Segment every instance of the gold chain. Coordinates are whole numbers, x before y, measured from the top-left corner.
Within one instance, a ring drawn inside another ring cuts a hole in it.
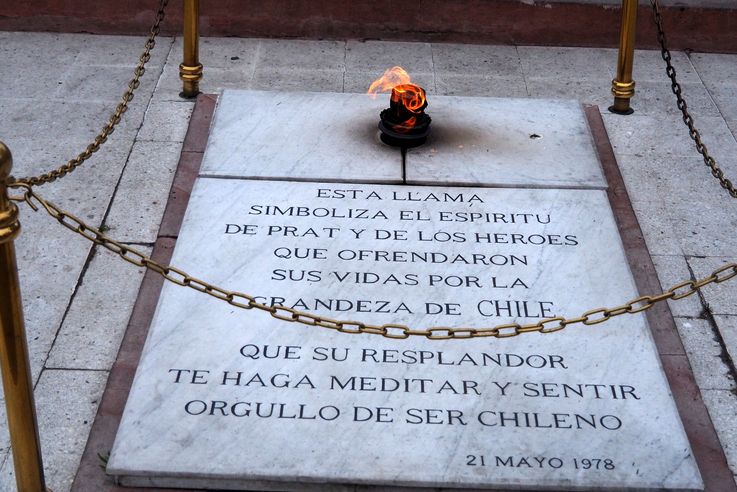
[[[696,145],[697,151],[702,155],[704,162],[711,170],[713,176],[718,179],[722,187],[727,190],[732,197],[737,198],[737,189],[730,179],[725,176],[723,171],[717,164],[715,160],[709,153],[707,147],[702,143],[700,132],[695,128],[694,121],[688,110],[687,104],[682,94],[682,89],[676,78],[676,71],[671,62],[671,54],[667,46],[667,41],[663,25],[663,20],[659,8],[659,4],[658,0],[651,0],[651,4],[653,9],[654,17],[658,32],[658,38],[661,48],[661,55],[666,64],[666,72],[671,81],[671,88],[677,99],[677,107],[681,111],[683,120],[689,130],[689,135]]]
[[[33,176],[18,178],[12,177],[8,178],[8,183],[26,183],[30,185],[42,185],[53,181],[64,176],[73,171],[91,157],[107,140],[110,135],[114,132],[115,128],[128,108],[128,104],[133,100],[135,91],[140,85],[140,79],[145,72],[145,65],[151,58],[150,52],[155,46],[155,39],[160,31],[160,25],[165,16],[165,9],[169,0],[160,0],[159,8],[157,12],[155,21],[151,29],[138,63],[134,70],[134,74],[121,98],[121,102],[117,106],[113,114],[97,136],[81,153],[58,168],[37,176]]]
[[[261,310],[280,320],[331,329],[342,333],[379,335],[394,339],[404,339],[414,336],[435,340],[479,338],[483,337],[506,338],[532,332],[553,333],[573,324],[595,325],[626,313],[642,312],[667,299],[677,300],[690,296],[708,284],[724,282],[737,276],[737,263],[726,264],[700,280],[688,280],[677,284],[660,294],[640,296],[618,307],[592,309],[575,318],[553,317],[531,324],[512,323],[480,328],[462,327],[433,327],[425,329],[415,329],[399,324],[376,325],[355,321],[333,319],[279,305],[270,306],[257,302],[254,296],[225,289],[196,278],[177,268],[160,264],[141,252],[106,236],[101,231],[39,196],[31,187],[53,181],[73,171],[99,149],[116,127],[138,87],[158,35],[168,0],[161,0],[158,12],[133,77],[113,115],[94,140],[82,153],[57,169],[39,176],[20,178],[9,178],[9,187],[24,190],[23,195],[10,198],[15,201],[24,201],[35,211],[39,210],[39,205],[62,225],[119,256],[130,263],[154,271],[170,282],[202,292],[238,308]],[[657,0],[651,0],[658,29],[658,36],[677,103],[697,149],[722,185],[733,197],[737,197],[737,190],[709,154],[687,109],[667,47]]]
[[[41,206],[62,225],[114,253],[130,263],[154,271],[170,282],[202,292],[238,308],[262,310],[281,320],[336,330],[342,333],[358,334],[363,333],[383,336],[394,339],[405,339],[411,336],[421,336],[432,340],[461,339],[484,337],[505,338],[533,332],[552,333],[574,324],[594,325],[626,313],[638,313],[648,310],[657,303],[667,299],[681,299],[691,295],[704,286],[713,283],[720,283],[737,276],[737,263],[727,264],[716,270],[710,275],[699,280],[688,280],[675,285],[661,294],[640,296],[618,307],[593,309],[576,318],[557,317],[544,319],[534,324],[524,324],[512,323],[480,328],[462,327],[434,327],[426,329],[415,329],[399,324],[374,325],[357,321],[340,320],[328,318],[279,305],[269,306],[258,302],[251,295],[225,289],[196,278],[177,268],[160,264],[141,252],[108,237],[99,230],[88,225],[78,218],[39,196],[27,183],[16,183],[10,187],[24,190],[23,195],[10,198],[15,201],[25,201],[35,212]]]

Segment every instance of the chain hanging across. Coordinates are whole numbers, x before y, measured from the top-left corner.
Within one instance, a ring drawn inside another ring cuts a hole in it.
[[[737,263],[726,264],[703,279],[681,282],[660,294],[640,296],[618,307],[592,309],[575,318],[553,317],[531,324],[512,323],[480,328],[466,327],[433,327],[425,329],[414,329],[408,326],[397,324],[376,325],[355,321],[333,319],[279,305],[269,306],[258,302],[251,295],[225,289],[196,278],[177,268],[159,263],[141,252],[108,237],[98,229],[90,226],[78,218],[39,196],[28,184],[16,183],[10,187],[24,191],[21,196],[11,197],[15,201],[25,201],[35,212],[41,207],[61,224],[72,231],[118,255],[132,264],[152,270],[174,284],[190,288],[226,302],[235,307],[248,310],[255,309],[270,313],[273,317],[281,320],[336,330],[343,333],[380,335],[391,339],[405,339],[411,336],[424,337],[433,340],[462,339],[486,337],[505,338],[533,332],[552,333],[574,324],[594,325],[626,313],[638,313],[649,309],[659,302],[669,299],[680,299],[690,296],[703,286],[713,283],[721,283],[737,276]]]
[[[134,70],[134,76],[129,82],[120,102],[100,132],[88,146],[81,153],[58,168],[40,175],[18,178],[11,176],[8,183],[26,183],[30,185],[41,185],[52,182],[72,172],[92,156],[107,140],[121,120],[123,115],[128,110],[128,104],[134,99],[134,93],[140,85],[140,79],[145,72],[145,65],[151,58],[150,52],[155,46],[155,40],[160,31],[160,26],[165,16],[165,10],[169,0],[160,0],[160,2],[155,21],[151,28],[142,53]]]
[[[373,334],[395,339],[404,339],[415,336],[436,340],[488,337],[501,338],[513,337],[525,333],[553,333],[573,324],[595,325],[626,313],[644,312],[663,300],[686,298],[710,283],[721,283],[737,276],[737,263],[726,264],[702,279],[684,281],[659,294],[640,296],[618,307],[592,309],[575,318],[553,317],[531,324],[510,323],[487,327],[436,327],[417,329],[398,324],[373,325],[357,321],[337,320],[279,305],[269,306],[258,302],[251,295],[225,289],[196,278],[177,268],[161,264],[139,251],[106,236],[101,231],[39,196],[31,187],[53,181],[70,173],[97,151],[115,129],[139,85],[161,26],[168,0],[161,0],[158,12],[133,77],[113,115],[93,142],[78,156],[56,170],[38,176],[22,178],[9,178],[10,188],[23,190],[23,194],[11,199],[26,202],[35,212],[41,207],[62,225],[114,253],[130,263],[154,271],[170,282],[199,291],[239,308],[261,310],[280,320],[331,329],[350,334]],[[698,149],[712,173],[732,196],[737,197],[737,190],[709,154],[696,129],[678,84],[667,45],[657,0],[651,0],[654,11],[662,53],[683,118]]]
[[[677,107],[681,111],[683,120],[689,130],[689,134],[691,138],[695,143],[698,152],[702,155],[704,162],[711,170],[713,176],[718,179],[721,185],[732,197],[737,198],[737,189],[730,179],[725,176],[723,171],[717,164],[714,158],[710,155],[706,146],[702,142],[700,133],[695,127],[694,120],[688,110],[687,104],[682,94],[682,89],[676,78],[676,71],[671,62],[672,57],[667,45],[667,41],[663,25],[663,20],[659,8],[659,4],[658,0],[651,0],[655,22],[657,27],[658,34],[658,38],[661,48],[661,55],[666,64],[666,72],[671,81],[671,88],[677,99]]]

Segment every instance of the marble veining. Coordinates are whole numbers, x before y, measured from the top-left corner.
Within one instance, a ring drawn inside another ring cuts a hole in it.
[[[337,93],[271,92],[225,90],[219,100],[201,170],[202,175],[215,176],[257,178],[375,182],[402,182],[402,158],[399,150],[385,145],[378,138],[378,115],[388,99],[373,99],[366,95]]]
[[[351,335],[277,320],[262,312],[246,311],[178,286],[165,283],[107,469],[124,484],[276,490],[349,490],[353,485],[458,489],[544,488],[553,490],[703,489],[702,483],[643,314],[624,316],[597,326],[573,326],[554,334],[526,334],[515,338],[433,341],[422,339],[394,340],[368,335]],[[615,306],[637,294],[604,190],[454,188],[202,178],[196,184],[171,263],[200,278],[258,296],[260,301],[296,307],[341,319],[426,326],[481,327],[510,322],[531,322],[546,316],[575,316],[594,306]]]
[[[468,185],[571,188],[607,188],[587,122],[580,103],[576,101],[449,96],[445,97],[429,96],[430,104],[426,111],[433,117],[433,128],[426,145],[408,151],[406,163],[406,175],[408,184],[445,184]]]
[[[401,151],[379,141],[377,127],[380,111],[388,106],[388,94],[380,94],[374,99],[364,94],[292,92],[272,92],[225,90],[219,101],[201,171],[206,176],[270,179],[321,180],[350,182],[399,183],[403,178]],[[426,145],[407,151],[405,166],[406,181],[410,184],[440,184],[572,188],[605,188],[606,184],[581,104],[575,101],[446,96],[436,96],[429,92],[427,113],[433,118],[432,129]]]

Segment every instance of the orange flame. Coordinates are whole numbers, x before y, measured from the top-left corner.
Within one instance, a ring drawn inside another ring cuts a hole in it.
[[[375,98],[377,93],[382,92],[392,91],[391,99],[393,103],[398,103],[412,114],[419,114],[422,110],[426,100],[425,91],[420,87],[411,83],[411,79],[409,75],[402,67],[396,66],[387,69],[381,77],[372,82],[367,92],[370,95]],[[394,126],[394,130],[403,133],[412,129],[415,125],[417,121],[416,116],[411,116],[399,124]]]
[[[395,86],[403,84],[409,84],[411,81],[409,74],[401,67],[395,66],[384,72],[383,76],[373,81],[366,93],[375,97],[378,92],[387,92],[395,87]]]
[[[410,131],[416,124],[416,117],[413,116],[399,124],[394,125],[392,128],[395,131],[399,133],[406,133]]]
[[[402,105],[412,113],[417,113],[421,111],[425,101],[424,91],[418,86],[408,83],[393,87],[391,99],[395,102],[401,102]]]

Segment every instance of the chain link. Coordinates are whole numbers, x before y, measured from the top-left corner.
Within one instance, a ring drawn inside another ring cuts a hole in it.
[[[155,40],[160,31],[160,26],[165,16],[165,10],[169,0],[160,0],[160,2],[155,21],[151,28],[142,53],[134,70],[134,76],[129,82],[120,102],[100,132],[86,148],[81,153],[58,168],[40,175],[18,178],[12,177],[8,178],[8,183],[26,183],[30,185],[41,185],[52,182],[70,173],[90,158],[107,140],[121,120],[123,115],[128,109],[128,104],[134,99],[134,93],[140,85],[140,79],[145,72],[145,66],[151,57],[150,52],[155,46]]]
[[[658,38],[661,48],[661,55],[666,64],[666,72],[671,81],[671,88],[676,97],[678,109],[681,111],[683,120],[689,130],[689,135],[694,142],[697,150],[702,156],[705,164],[710,168],[713,176],[718,179],[721,185],[732,197],[737,198],[737,189],[730,179],[725,176],[723,171],[717,164],[715,160],[709,153],[706,145],[702,142],[700,132],[696,129],[693,118],[688,110],[687,104],[682,94],[682,89],[676,78],[676,71],[671,62],[672,57],[667,45],[667,40],[663,25],[663,20],[660,12],[658,0],[651,0],[651,4],[658,33]]]
[[[415,329],[399,324],[374,325],[357,321],[333,319],[280,305],[271,306],[257,302],[255,296],[235,291],[231,291],[196,278],[177,268],[159,263],[143,253],[108,237],[98,229],[90,226],[80,219],[41,197],[31,187],[51,182],[73,171],[98,150],[119,123],[138,87],[163,20],[168,0],[160,0],[158,12],[133,77],[108,123],[82,153],[59,168],[38,176],[8,179],[11,188],[23,190],[22,195],[11,197],[13,201],[25,201],[35,212],[42,208],[62,225],[94,243],[116,254],[129,263],[151,270],[171,282],[206,294],[241,309],[255,309],[266,312],[276,319],[334,330],[342,333],[379,335],[392,339],[406,339],[414,335],[432,340],[465,339],[486,337],[503,338],[513,337],[525,333],[554,333],[574,324],[595,325],[624,314],[640,313],[667,299],[677,300],[690,296],[706,285],[724,282],[737,276],[737,263],[726,264],[702,279],[684,281],[657,295],[640,296],[614,308],[595,308],[575,318],[553,317],[530,324],[511,323],[479,328],[463,327],[433,327],[425,329]],[[709,154],[688,110],[672,64],[657,0],[651,0],[667,74],[671,80],[678,107],[700,154],[721,184],[732,196],[737,198],[737,190]]]
[[[266,312],[276,319],[329,329],[348,334],[371,334],[393,339],[405,339],[411,336],[424,337],[431,340],[464,339],[485,337],[504,338],[517,336],[524,333],[554,333],[574,324],[595,325],[621,315],[642,312],[667,299],[679,299],[690,296],[706,285],[724,282],[737,276],[737,263],[726,264],[702,279],[684,281],[657,295],[640,296],[614,308],[598,308],[590,310],[575,318],[553,317],[531,324],[512,323],[480,328],[464,327],[433,327],[425,329],[415,329],[399,324],[374,325],[358,321],[333,319],[280,305],[271,306],[257,302],[254,296],[236,291],[231,291],[196,278],[177,268],[161,264],[139,251],[108,237],[98,229],[88,225],[80,219],[41,197],[27,183],[14,183],[11,188],[22,190],[22,195],[10,197],[14,201],[25,201],[35,212],[42,208],[62,225],[119,256],[129,263],[151,270],[172,283],[199,291],[241,309],[255,309]]]

